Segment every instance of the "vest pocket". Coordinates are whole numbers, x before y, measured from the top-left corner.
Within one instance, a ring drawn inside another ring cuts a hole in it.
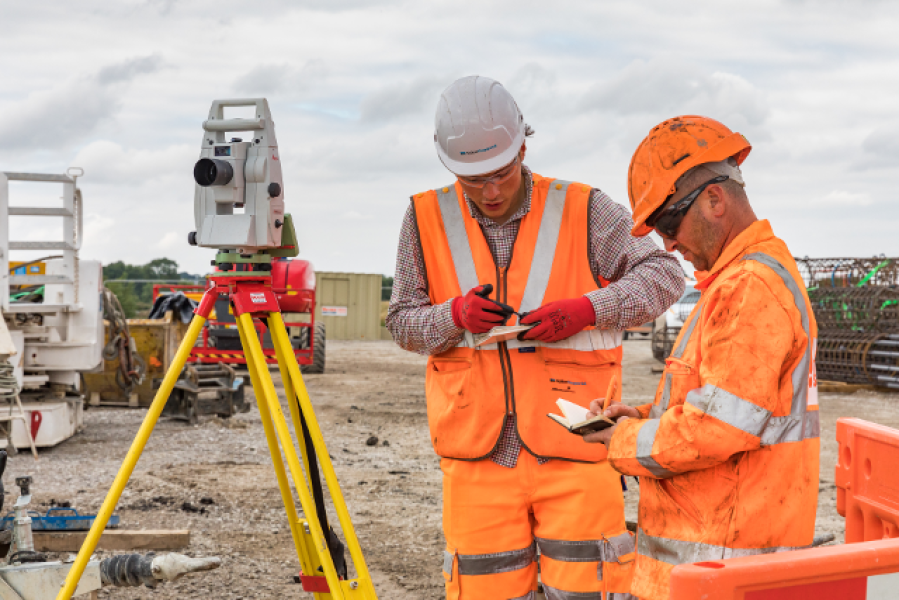
[[[545,360],[546,381],[546,402],[547,406],[557,412],[555,402],[561,398],[588,408],[591,401],[595,399],[604,398],[607,391],[610,379],[617,365],[611,364],[602,365],[590,364],[581,364],[570,362],[558,362],[550,360]]]
[[[426,379],[427,396],[429,400],[433,400],[438,404],[452,404],[459,408],[466,406],[471,402],[470,394],[466,393],[470,384],[472,364],[471,360],[461,359],[435,359],[430,362]]]

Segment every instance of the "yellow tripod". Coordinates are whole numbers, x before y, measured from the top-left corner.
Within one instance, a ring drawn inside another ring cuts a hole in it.
[[[210,275],[208,287],[185,336],[65,581],[55,600],[70,599],[146,444],[196,340],[218,297],[226,294],[231,302],[274,468],[301,569],[301,584],[317,600],[378,600],[293,350],[267,272],[229,272]],[[353,579],[341,578],[331,550],[337,537],[322,525],[327,523],[316,461],[321,461],[321,466],[357,576]],[[271,334],[296,436],[301,441],[302,464],[282,410],[253,321],[253,317],[266,320]],[[282,450],[299,498],[305,519],[299,517],[282,456]]]

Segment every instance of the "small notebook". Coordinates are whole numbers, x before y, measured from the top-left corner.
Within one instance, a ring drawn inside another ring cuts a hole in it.
[[[558,399],[556,403],[565,417],[550,413],[546,415],[564,427],[570,432],[579,435],[584,435],[591,432],[600,431],[612,426],[615,422],[601,414],[591,419],[588,418],[588,409],[564,399]],[[616,372],[610,380],[605,397],[600,399],[604,407],[621,401],[621,385],[620,372]]]
[[[529,325],[498,326],[493,328],[488,332],[483,334],[477,334],[475,337],[475,347],[479,346],[507,341],[517,337],[521,333],[533,328],[536,324]]]
[[[600,415],[592,418],[588,418],[588,409],[579,405],[563,399],[559,399],[555,402],[564,416],[560,416],[552,413],[547,414],[548,417],[567,429],[570,432],[579,435],[583,435],[608,428],[616,423],[607,417]]]

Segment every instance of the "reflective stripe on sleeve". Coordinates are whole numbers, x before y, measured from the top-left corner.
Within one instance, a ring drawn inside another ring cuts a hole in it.
[[[766,554],[804,549],[811,546],[793,547],[742,548],[732,548],[710,544],[650,536],[640,529],[637,536],[637,553],[644,556],[675,566],[682,564],[705,561]]]
[[[437,189],[438,202],[458,282],[463,295],[473,288],[479,285],[478,278],[461,208],[454,184],[446,187]]]
[[[648,419],[642,426],[637,436],[636,445],[636,458],[639,463],[657,478],[669,478],[676,474],[668,470],[659,465],[652,457],[652,449],[658,428],[660,424],[660,419]]]
[[[554,180],[550,186],[546,199],[537,236],[532,262],[519,310],[520,313],[537,309],[542,305],[550,277],[556,248],[559,237],[569,181]]]
[[[807,439],[820,438],[820,430],[819,411],[807,411],[802,417],[788,416],[771,418],[761,436],[761,446],[769,446],[784,443],[797,442]]]
[[[728,424],[752,436],[760,437],[762,432],[772,413],[768,410],[714,385],[708,384],[701,388],[690,391],[686,396],[685,402],[704,413]]]
[[[808,343],[802,358],[791,375],[793,391],[793,397],[791,415],[795,417],[801,416],[806,412],[808,403],[808,380],[815,341],[811,334],[809,316],[804,296],[795,280],[786,268],[778,261],[769,255],[758,252],[744,256],[742,260],[756,261],[767,266],[779,276],[792,295],[796,306],[800,314],[802,327],[807,336]]]
[[[525,548],[511,551],[476,555],[457,554],[459,574],[468,576],[487,575],[513,571],[525,568],[535,561],[537,547],[533,544]]]
[[[671,357],[679,359],[681,358],[692,335],[695,327],[700,318],[702,310],[702,305],[700,304],[695,308],[678,344],[671,353]],[[672,375],[666,372],[662,396],[660,400],[659,404],[655,404],[650,408],[649,418],[653,419],[658,418],[668,409],[670,403],[672,379]]]

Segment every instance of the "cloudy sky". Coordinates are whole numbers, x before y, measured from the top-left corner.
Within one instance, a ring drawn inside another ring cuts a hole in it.
[[[676,114],[706,114],[745,134],[755,147],[743,168],[751,201],[798,256],[899,256],[899,34],[899,3],[864,0],[639,2],[421,1],[305,0],[206,1],[138,0],[64,2],[49,1],[0,4],[0,171],[61,172],[71,166],[84,167],[85,230],[82,258],[141,263],[165,255],[190,272],[207,272],[212,252],[187,246],[186,233],[194,229],[192,171],[202,137],[201,125],[214,98],[264,96],[270,101],[283,163],[287,204],[298,225],[302,254],[319,269],[392,274],[399,226],[410,195],[452,181],[435,154],[432,138],[434,108],[441,90],[459,76],[481,73],[501,81],[512,93],[537,135],[529,142],[527,164],[541,174],[590,183],[627,206],[626,169],[633,150],[653,125]],[[12,239],[45,239],[60,227],[14,220]],[[53,200],[58,188],[14,186],[12,203],[31,203],[38,192]]]

